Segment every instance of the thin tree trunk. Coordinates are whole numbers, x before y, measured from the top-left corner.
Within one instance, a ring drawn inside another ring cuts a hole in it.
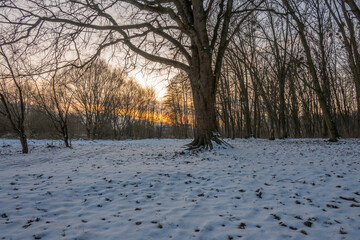
[[[19,136],[22,148],[22,153],[28,153],[28,150],[27,137],[25,134],[26,133],[19,133]]]
[[[254,87],[254,137],[257,138],[259,137],[258,131],[259,133],[258,124],[258,94],[257,85],[253,83]]]
[[[354,0],[342,0],[345,2],[350,6],[351,10],[358,20],[360,24],[360,9],[358,5],[357,6]]]
[[[279,79],[279,98],[280,102],[279,107],[279,126],[280,134],[279,138],[282,139],[287,138],[286,122],[285,113],[285,74],[283,73],[281,73]],[[283,68],[282,71],[284,71]]]
[[[351,19],[348,14],[343,0],[341,7],[349,33],[349,37],[346,32],[344,21],[340,19],[339,15],[336,15],[332,7],[327,0],[325,2],[330,12],[337,24],[344,40],[343,41],[346,50],[348,54],[349,66],[350,67],[355,85],[356,94],[357,112],[356,117],[357,115],[356,125],[357,131],[355,134],[358,138],[360,135],[360,55],[354,27],[354,25]],[[350,1],[344,1],[348,3],[352,1]],[[360,24],[360,19],[359,22]]]
[[[344,5],[342,5],[342,9],[345,17],[350,35],[349,37],[350,49],[348,49],[349,55],[350,61],[350,66],[355,84],[356,95],[357,107],[357,137],[359,137],[360,135],[360,68],[360,54],[356,37],[354,24],[353,23],[350,17],[348,16]],[[358,8],[357,7],[358,13],[360,16],[360,12]],[[351,1],[347,1],[349,5]],[[359,25],[360,23],[360,17],[359,19]],[[355,4],[353,1],[351,3]]]
[[[290,77],[289,82],[290,86],[291,104],[291,113],[293,121],[294,127],[294,137],[300,137],[300,122],[298,114],[299,113],[298,104],[298,103],[295,90],[294,81],[293,77]]]
[[[323,113],[328,130],[329,128],[330,137],[329,141],[337,141],[339,135],[333,118],[331,115],[330,109],[326,101],[326,99],[320,85],[316,70],[311,54],[310,46],[308,44],[305,33],[305,27],[304,25],[297,16],[287,0],[282,0],[285,6],[290,12],[297,24],[298,28],[299,35],[305,52],[310,73],[314,84],[314,89],[317,95],[319,103]]]
[[[246,138],[250,138],[252,136],[251,125],[251,120],[249,107],[248,92],[244,81],[245,81],[243,76],[248,76],[244,74],[241,75],[239,71],[242,73],[243,73],[240,68],[237,72],[237,77],[240,84],[241,96],[242,101],[244,108],[245,125],[246,132],[244,137]]]
[[[66,147],[70,147],[68,133],[68,129],[66,125],[62,127],[63,139],[65,146]]]

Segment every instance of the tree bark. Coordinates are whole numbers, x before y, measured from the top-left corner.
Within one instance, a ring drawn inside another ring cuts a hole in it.
[[[291,76],[289,79],[290,90],[291,104],[291,113],[293,121],[294,127],[293,126],[294,133],[294,137],[297,138],[301,136],[300,131],[300,122],[298,114],[299,114],[298,102],[295,90],[295,86],[293,77]]]
[[[275,126],[273,118],[270,117],[270,123],[269,136],[269,140],[275,140],[275,131],[274,124]]]
[[[19,134],[19,136],[22,148],[22,153],[28,153],[28,149],[27,138],[25,134],[24,133],[20,133],[22,134]]]
[[[212,140],[218,144],[222,143],[219,137],[218,128],[216,118],[216,97],[215,78],[213,75],[211,65],[211,54],[207,51],[200,49],[193,45],[192,50],[192,64],[189,76],[192,89],[195,112],[195,121],[194,140],[188,145],[190,149],[204,147],[208,149],[213,149],[213,145]]]
[[[252,136],[251,123],[251,119],[249,107],[249,100],[247,86],[245,86],[245,81],[244,76],[247,77],[247,75],[241,70],[243,69],[235,69],[237,77],[240,86],[241,94],[241,98],[243,105],[244,109],[245,125],[246,125],[245,130],[246,128],[245,138],[249,138]],[[241,75],[239,71],[241,71],[242,75]]]
[[[65,125],[64,127],[63,125],[62,131],[63,135],[63,139],[65,146],[66,147],[70,147],[69,141],[68,130],[67,125]]]

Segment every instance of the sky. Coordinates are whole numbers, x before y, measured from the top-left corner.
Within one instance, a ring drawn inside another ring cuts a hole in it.
[[[167,74],[162,74],[162,75],[154,73],[147,73],[143,70],[135,69],[129,73],[129,75],[135,78],[139,84],[140,84],[145,87],[151,87],[155,89],[156,95],[158,100],[162,100],[166,93],[166,87],[168,83],[168,79],[169,79]]]
[[[121,51],[115,53],[110,50],[105,50],[101,57],[107,61],[113,68],[119,67],[124,70],[140,84],[144,87],[151,87],[155,89],[157,99],[161,102],[166,94],[166,87],[169,83],[169,79],[173,78],[178,72],[178,70],[169,68],[165,66],[156,63],[150,67],[149,62],[140,57],[134,62],[130,62],[124,61],[125,57]],[[159,69],[151,71],[151,67],[153,69]]]

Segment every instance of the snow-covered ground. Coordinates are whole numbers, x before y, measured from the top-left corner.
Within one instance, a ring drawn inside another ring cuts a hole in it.
[[[48,140],[29,141],[31,154],[25,155],[19,154],[20,146],[17,140],[0,139],[0,239],[136,239],[272,239],[360,239],[360,140],[342,140],[337,143],[330,143],[323,140],[229,140],[234,149],[208,151],[199,153],[183,152],[182,146],[190,140],[88,141],[73,141],[73,149],[60,148],[61,142]]]

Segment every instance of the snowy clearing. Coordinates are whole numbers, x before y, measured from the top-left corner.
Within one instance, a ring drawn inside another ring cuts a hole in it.
[[[29,142],[30,154],[24,156],[18,152],[21,148],[17,140],[0,139],[0,239],[192,239],[359,239],[360,233],[360,140],[342,140],[337,143],[329,143],[322,139],[310,140],[229,140],[234,149],[190,154],[182,151],[182,146],[190,140],[88,141],[73,141],[73,149],[62,149],[60,141],[42,140]]]

